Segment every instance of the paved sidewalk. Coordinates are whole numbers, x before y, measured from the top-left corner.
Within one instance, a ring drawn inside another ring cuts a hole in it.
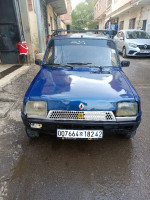
[[[18,77],[26,72],[30,67],[30,66],[23,65],[25,66],[20,67],[17,69],[13,70],[13,72],[10,70],[11,73],[7,73],[4,77],[0,78],[0,87],[3,87],[11,82],[13,79]],[[2,73],[6,72],[4,71],[2,72],[0,73]]]
[[[3,64],[5,65],[1,64],[0,65],[0,72],[4,71],[8,69],[14,65],[15,64]]]
[[[0,82],[6,80],[6,85],[3,85],[3,87],[0,87],[0,200],[13,199],[21,199],[16,196],[15,198],[7,197],[8,190],[8,186],[11,181],[12,176],[18,161],[22,153],[23,149],[21,141],[27,140],[24,130],[24,126],[21,119],[21,109],[23,100],[25,93],[33,79],[40,69],[40,66],[35,65],[27,66],[26,65],[16,70],[0,80]]]

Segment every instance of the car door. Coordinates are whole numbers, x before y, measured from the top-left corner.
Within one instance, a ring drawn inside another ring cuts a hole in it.
[[[121,51],[121,53],[124,45],[124,43],[125,37],[124,32],[121,31],[120,34],[119,49]]]

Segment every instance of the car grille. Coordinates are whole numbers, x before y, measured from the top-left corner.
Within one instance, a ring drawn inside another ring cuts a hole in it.
[[[140,57],[145,56],[150,56],[150,53],[141,53],[143,54],[139,53],[136,53],[136,56],[142,56]]]
[[[150,45],[145,45],[147,46],[143,45],[139,45],[137,46],[141,49],[145,49],[144,50],[150,49]],[[144,47],[148,46],[147,47],[147,48]]]
[[[81,120],[98,121],[116,121],[116,119],[112,111],[67,111],[55,110],[51,110],[53,111],[49,111],[47,118],[51,120]]]

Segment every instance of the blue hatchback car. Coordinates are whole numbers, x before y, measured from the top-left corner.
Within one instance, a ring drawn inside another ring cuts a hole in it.
[[[122,67],[127,67],[131,63],[128,61],[120,61],[115,42],[111,39],[97,36],[99,35],[75,34],[67,34],[53,37],[49,42],[45,53],[43,61],[37,60],[36,63],[41,65],[41,69],[32,82],[25,95],[23,103],[22,115],[22,119],[25,125],[27,136],[31,138],[37,138],[41,132],[45,132],[55,136],[60,139],[84,139],[91,140],[102,139],[105,135],[110,133],[122,135],[125,138],[130,138],[135,135],[141,119],[141,112],[140,99],[135,89],[125,74],[122,70]]]

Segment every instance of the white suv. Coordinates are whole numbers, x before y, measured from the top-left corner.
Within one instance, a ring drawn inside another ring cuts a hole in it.
[[[117,35],[114,38],[115,41],[117,45],[118,51],[121,52],[124,58],[128,56],[150,56],[150,37],[145,31],[141,30],[130,29],[128,30],[123,30],[119,31]]]

